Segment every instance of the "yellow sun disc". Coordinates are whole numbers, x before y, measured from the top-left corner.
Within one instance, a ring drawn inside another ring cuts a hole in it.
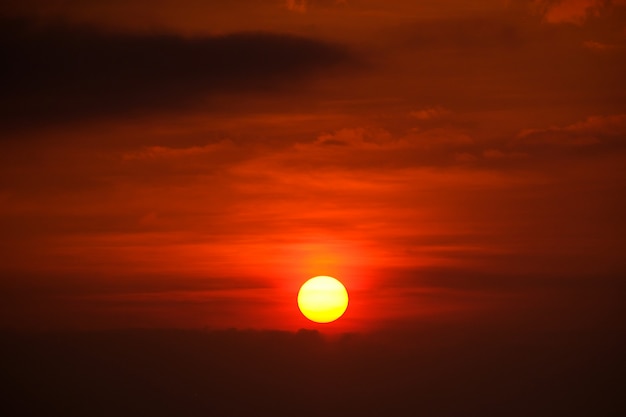
[[[319,323],[328,323],[334,321],[343,315],[347,308],[348,304],[348,294],[343,284],[335,278],[327,276],[317,276],[306,281],[299,290],[297,301],[298,301],[298,306],[303,315],[312,321]]]

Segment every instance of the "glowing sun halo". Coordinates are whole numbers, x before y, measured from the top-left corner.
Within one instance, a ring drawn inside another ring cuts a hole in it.
[[[347,308],[348,304],[348,294],[343,284],[335,278],[327,276],[317,276],[306,281],[301,287],[299,291],[297,300],[299,308],[303,315],[312,321],[319,323],[328,323],[336,320],[343,315]]]

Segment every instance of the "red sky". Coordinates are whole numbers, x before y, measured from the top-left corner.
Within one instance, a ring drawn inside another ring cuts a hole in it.
[[[0,5],[2,49],[10,64],[0,70],[4,86],[0,95],[0,306],[0,326],[33,328],[182,327],[299,329],[312,326],[296,310],[296,289],[312,275],[334,275],[346,284],[352,301],[344,318],[323,330],[368,330],[429,320],[490,316],[506,318],[537,314],[540,322],[614,317],[623,295],[626,195],[626,3],[622,1],[511,1],[251,0],[212,2],[191,0],[71,1],[23,0]]]

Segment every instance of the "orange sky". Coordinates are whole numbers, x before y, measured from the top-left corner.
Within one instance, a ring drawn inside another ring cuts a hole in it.
[[[0,71],[7,86],[0,95],[0,231],[1,326],[45,328],[70,327],[240,327],[294,329],[311,326],[295,309],[296,289],[311,275],[333,275],[345,282],[352,302],[344,318],[324,330],[367,330],[388,325],[437,318],[517,314],[549,306],[558,314],[612,314],[623,291],[626,196],[626,3],[619,1],[356,1],[241,0],[226,2],[189,1],[21,1],[0,5],[2,48],[12,64]]]

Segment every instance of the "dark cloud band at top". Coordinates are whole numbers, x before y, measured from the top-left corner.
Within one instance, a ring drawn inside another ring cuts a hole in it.
[[[210,93],[247,92],[272,92],[287,85],[292,86],[304,77],[313,76],[321,71],[347,65],[352,66],[357,62],[348,49],[340,45],[292,35],[259,32],[239,33],[210,37],[185,38],[169,34],[127,34],[99,32],[88,28],[63,25],[33,26],[21,20],[3,21],[0,31],[0,51],[6,62],[0,70],[3,87],[0,96],[0,126],[4,128],[24,125],[76,119],[137,109],[174,108],[189,104]]]

